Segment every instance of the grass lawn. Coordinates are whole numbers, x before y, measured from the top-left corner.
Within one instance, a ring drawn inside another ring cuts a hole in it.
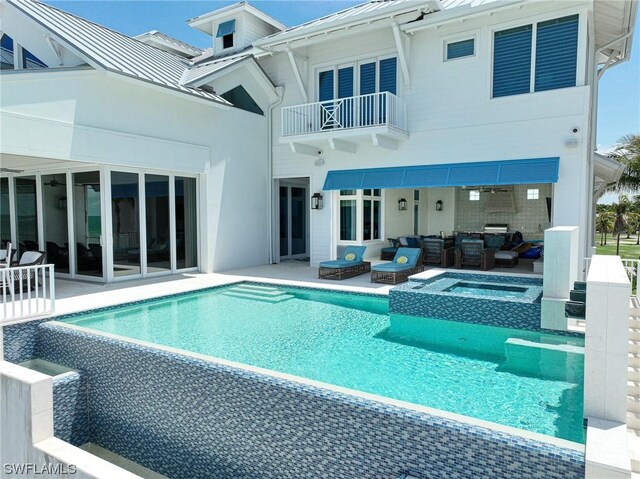
[[[630,239],[626,239],[626,235],[622,235],[620,239],[620,256],[624,259],[640,259],[640,246],[636,245],[637,237],[632,235]],[[596,244],[596,254],[607,255],[616,255],[616,240],[615,236],[607,235],[607,245],[603,246],[600,246],[600,234],[598,234]]]

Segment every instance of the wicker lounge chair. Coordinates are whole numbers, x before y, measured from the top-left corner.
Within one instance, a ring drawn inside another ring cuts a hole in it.
[[[366,250],[366,246],[347,246],[340,260],[321,262],[319,269],[319,278],[323,279],[340,280],[356,276],[367,273],[371,270],[370,262],[363,261],[363,257]]]
[[[422,264],[422,250],[418,248],[404,248],[399,248],[392,262],[388,263],[379,264],[372,267],[371,282],[390,284],[397,284],[405,281],[412,275],[425,270]]]
[[[478,267],[482,270],[487,270],[495,268],[495,252],[491,249],[485,248],[483,240],[479,239],[463,239],[460,249],[456,249],[455,256],[455,268],[461,268],[464,266],[473,266]]]
[[[9,267],[12,263],[17,249],[12,249],[12,243],[7,241],[6,249],[0,250],[0,267]]]
[[[454,265],[454,247],[446,247],[445,240],[436,238],[428,238],[423,241],[423,255],[425,264],[434,264],[444,268]]]

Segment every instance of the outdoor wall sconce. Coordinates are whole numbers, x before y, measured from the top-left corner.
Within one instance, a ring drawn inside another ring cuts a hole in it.
[[[440,200],[439,199],[436,203],[436,211],[442,211],[443,209],[443,202]]]
[[[404,211],[407,210],[407,200],[404,198],[402,198],[398,200],[398,208],[400,211]]]
[[[315,210],[318,210],[323,208],[323,196],[319,193],[314,193],[311,198],[311,208]]]
[[[60,210],[66,210],[67,208],[67,198],[65,197],[60,197],[57,204],[57,209]]]

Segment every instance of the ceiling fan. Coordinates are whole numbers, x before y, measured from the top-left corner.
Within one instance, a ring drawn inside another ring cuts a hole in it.
[[[58,181],[55,175],[53,175],[52,180],[42,184],[47,185],[52,187],[65,186],[66,186],[66,184]]]
[[[464,186],[461,188],[466,189],[479,191],[482,193],[489,193],[493,194],[498,193],[505,193],[513,191],[512,187],[488,186]]]

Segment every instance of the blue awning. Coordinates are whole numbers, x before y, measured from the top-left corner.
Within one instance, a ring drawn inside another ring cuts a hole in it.
[[[559,157],[543,158],[430,165],[328,171],[323,190],[336,190],[382,188],[419,188],[465,186],[480,186],[549,183],[555,183],[558,179]]]
[[[218,38],[234,33],[235,29],[235,19],[231,20],[221,23],[218,27],[216,38]]]

